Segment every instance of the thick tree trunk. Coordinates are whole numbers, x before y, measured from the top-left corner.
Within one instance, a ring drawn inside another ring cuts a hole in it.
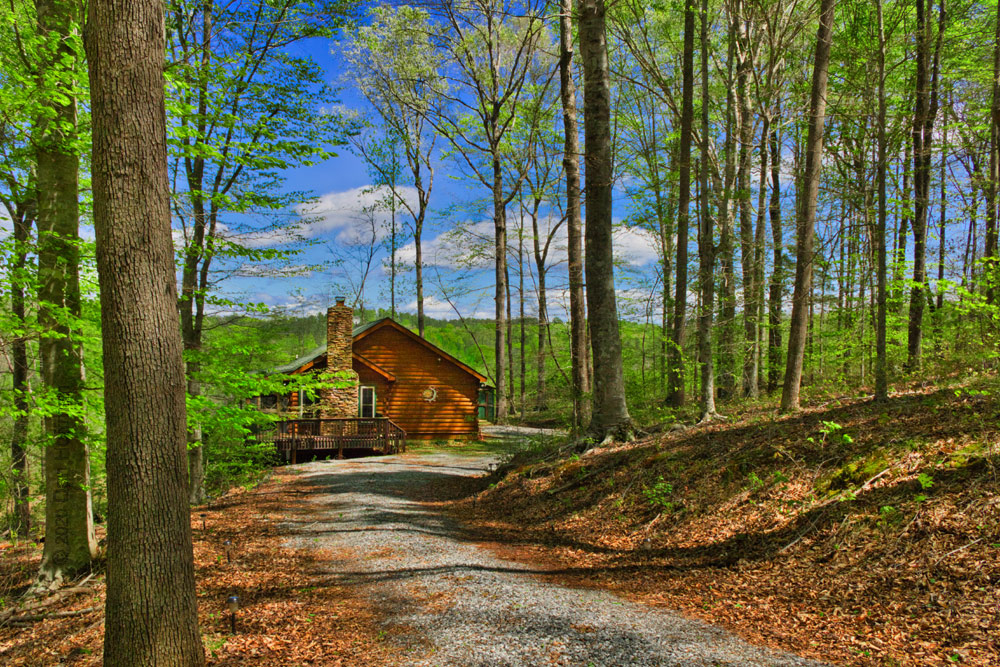
[[[101,291],[107,432],[108,538],[104,665],[119,667],[190,667],[205,664],[197,622],[192,543],[187,500],[185,378],[177,306],[167,167],[163,66],[165,50],[163,4],[149,0],[95,0],[90,4],[87,43],[92,98],[94,215]]]
[[[688,243],[691,191],[691,149],[693,133],[694,43],[694,23],[696,11],[695,0],[686,0],[684,22],[684,49],[682,59],[682,100],[679,154],[678,162],[679,168],[675,293],[669,368],[668,400],[671,405],[679,407],[685,403],[685,374],[684,349],[686,334]]]
[[[29,482],[29,468],[26,447],[28,440],[29,417],[30,405],[29,400],[27,342],[24,335],[19,335],[13,341],[11,347],[12,377],[12,391],[16,415],[13,421],[11,437],[12,494],[14,506],[12,528],[15,535],[27,537],[31,529]],[[25,277],[30,230],[35,214],[35,194],[32,194],[30,203],[18,202],[13,210],[9,210],[13,228],[14,254],[9,271],[11,287],[11,311],[15,321],[23,324],[25,320]]]
[[[39,578],[40,585],[57,584],[66,576],[87,568],[97,553],[91,506],[89,456],[81,410],[83,384],[82,346],[76,321],[80,316],[78,229],[78,182],[79,156],[75,146],[77,113],[74,85],[78,56],[73,44],[77,37],[81,6],[68,0],[39,0],[36,5],[40,34],[57,38],[53,51],[45,55],[48,80],[40,91],[54,116],[38,120],[36,152],[38,205],[37,220],[38,233],[39,325],[48,335],[39,340],[42,381],[60,403],[55,412],[44,419],[47,442],[45,449],[46,513],[45,543]]]
[[[612,233],[612,198],[613,182],[610,110],[610,79],[607,52],[605,9],[604,0],[584,0],[581,6],[579,27],[584,76],[584,122],[586,167],[586,226],[585,235],[586,257],[587,301],[592,339],[594,392],[592,421],[589,430],[600,439],[609,437],[621,440],[633,438],[631,421],[626,404],[622,359],[622,351],[615,290]]]
[[[834,14],[836,0],[821,0],[819,25],[816,43],[814,69],[812,81],[805,170],[797,233],[795,277],[787,359],[781,403],[781,411],[793,411],[799,409],[799,396],[807,336],[809,332],[809,316],[812,289],[814,230],[822,162],[825,122],[826,96]]]
[[[588,356],[586,310],[584,291],[584,262],[582,245],[583,229],[581,215],[579,148],[575,87],[573,75],[573,40],[572,21],[574,0],[560,0],[560,86],[564,131],[564,147],[563,162],[566,178],[566,212],[567,218],[569,295],[570,299],[572,388],[574,408],[574,426],[580,430],[589,420],[589,375],[587,371],[587,360]]]

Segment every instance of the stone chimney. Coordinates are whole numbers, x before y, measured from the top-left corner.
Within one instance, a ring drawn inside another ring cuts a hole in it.
[[[327,309],[327,371],[348,371],[352,369],[353,319],[353,311],[350,307],[346,306],[344,297],[336,297],[336,305]]]
[[[358,375],[353,369],[352,355],[353,341],[353,309],[345,305],[345,297],[336,297],[336,304],[327,310],[327,373],[334,375],[328,379],[341,386],[334,387],[324,391],[323,404],[323,417],[356,417],[358,413]]]

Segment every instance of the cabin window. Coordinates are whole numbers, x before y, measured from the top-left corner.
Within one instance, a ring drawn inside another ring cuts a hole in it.
[[[318,392],[309,390],[301,390],[299,393],[299,412],[300,416],[313,416],[316,411],[316,407],[319,403],[319,396]]]
[[[375,417],[376,411],[376,394],[374,386],[361,386],[359,393],[359,416],[363,418],[371,418]]]
[[[260,407],[263,409],[277,409],[278,405],[278,396],[275,394],[268,394],[260,397]]]

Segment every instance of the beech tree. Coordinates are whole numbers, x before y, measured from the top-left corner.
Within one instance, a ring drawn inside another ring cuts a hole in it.
[[[709,74],[708,5],[707,0],[702,0],[700,15],[701,77],[701,164],[700,175],[701,183],[698,237],[700,301],[698,320],[698,363],[701,383],[700,400],[701,422],[709,422],[717,416],[715,401],[715,377],[712,346],[712,330],[714,306],[715,232],[709,202],[709,170],[707,165],[710,145],[709,124]]]
[[[579,130],[577,121],[572,20],[574,9],[574,0],[560,0],[559,27],[560,42],[559,49],[560,102],[562,107],[564,144],[563,153],[563,168],[566,184],[567,253],[571,328],[570,336],[573,413],[573,423],[579,430],[589,419],[589,402],[586,397],[590,390],[590,382],[587,360],[588,352],[586,314],[584,291],[583,230],[581,214],[579,149]]]
[[[684,347],[686,336],[686,319],[688,284],[687,280],[689,212],[691,196],[691,153],[694,112],[693,101],[694,77],[694,40],[696,5],[695,0],[686,0],[684,14],[684,43],[682,59],[682,106],[680,116],[678,205],[676,255],[676,271],[671,353],[669,357],[669,400],[672,405],[679,406],[685,402]]]
[[[799,410],[800,387],[809,323],[809,310],[812,292],[813,258],[816,213],[822,162],[825,122],[827,84],[836,0],[821,0],[819,27],[817,31],[809,110],[805,165],[798,207],[795,276],[786,367],[781,403],[782,411]]]
[[[598,439],[630,440],[634,437],[625,395],[620,332],[615,288],[612,237],[612,198],[613,182],[611,132],[610,82],[606,25],[606,10],[604,0],[581,0],[579,27],[584,79],[584,104],[586,220],[585,232],[587,296],[594,369],[594,391],[592,420],[589,429]]]
[[[45,417],[46,536],[39,578],[40,585],[56,585],[66,577],[87,568],[97,553],[91,506],[89,453],[82,405],[84,384],[82,350],[79,327],[80,307],[79,262],[79,201],[80,135],[77,119],[80,59],[80,22],[84,7],[74,0],[40,0],[35,4],[38,23],[38,113],[35,128],[38,252],[38,326],[47,333],[39,342],[42,381],[51,394],[52,407]]]
[[[109,667],[156,666],[196,667],[205,663],[197,621],[192,539],[187,498],[185,382],[175,277],[167,161],[163,64],[165,51],[163,4],[157,0],[96,0],[90,4],[86,40],[92,98],[94,216],[102,310],[107,446],[108,536],[104,664]]]
[[[932,146],[935,121],[939,105],[940,50],[945,26],[944,0],[940,0],[938,25],[936,41],[932,39],[934,23],[930,14],[933,0],[915,0],[916,15],[915,56],[916,61],[915,96],[912,131],[913,150],[914,212],[912,223],[914,246],[913,285],[910,296],[907,354],[907,366],[912,370],[919,370],[923,336],[923,317],[928,290],[926,283],[926,239],[930,201]]]

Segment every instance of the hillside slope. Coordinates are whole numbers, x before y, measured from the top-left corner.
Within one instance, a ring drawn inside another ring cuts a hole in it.
[[[851,665],[1000,665],[1000,488],[997,476],[1000,428],[1000,404],[984,384],[943,389],[914,387],[880,406],[855,398],[812,407],[794,416],[779,417],[773,411],[753,410],[731,421],[646,437],[637,443],[593,450],[581,457],[549,446],[518,454],[492,478],[490,487],[459,504],[459,511],[502,543],[519,545],[513,554],[562,564],[564,576],[584,585],[609,587],[647,602],[670,606],[725,625],[750,638],[806,655]]]

